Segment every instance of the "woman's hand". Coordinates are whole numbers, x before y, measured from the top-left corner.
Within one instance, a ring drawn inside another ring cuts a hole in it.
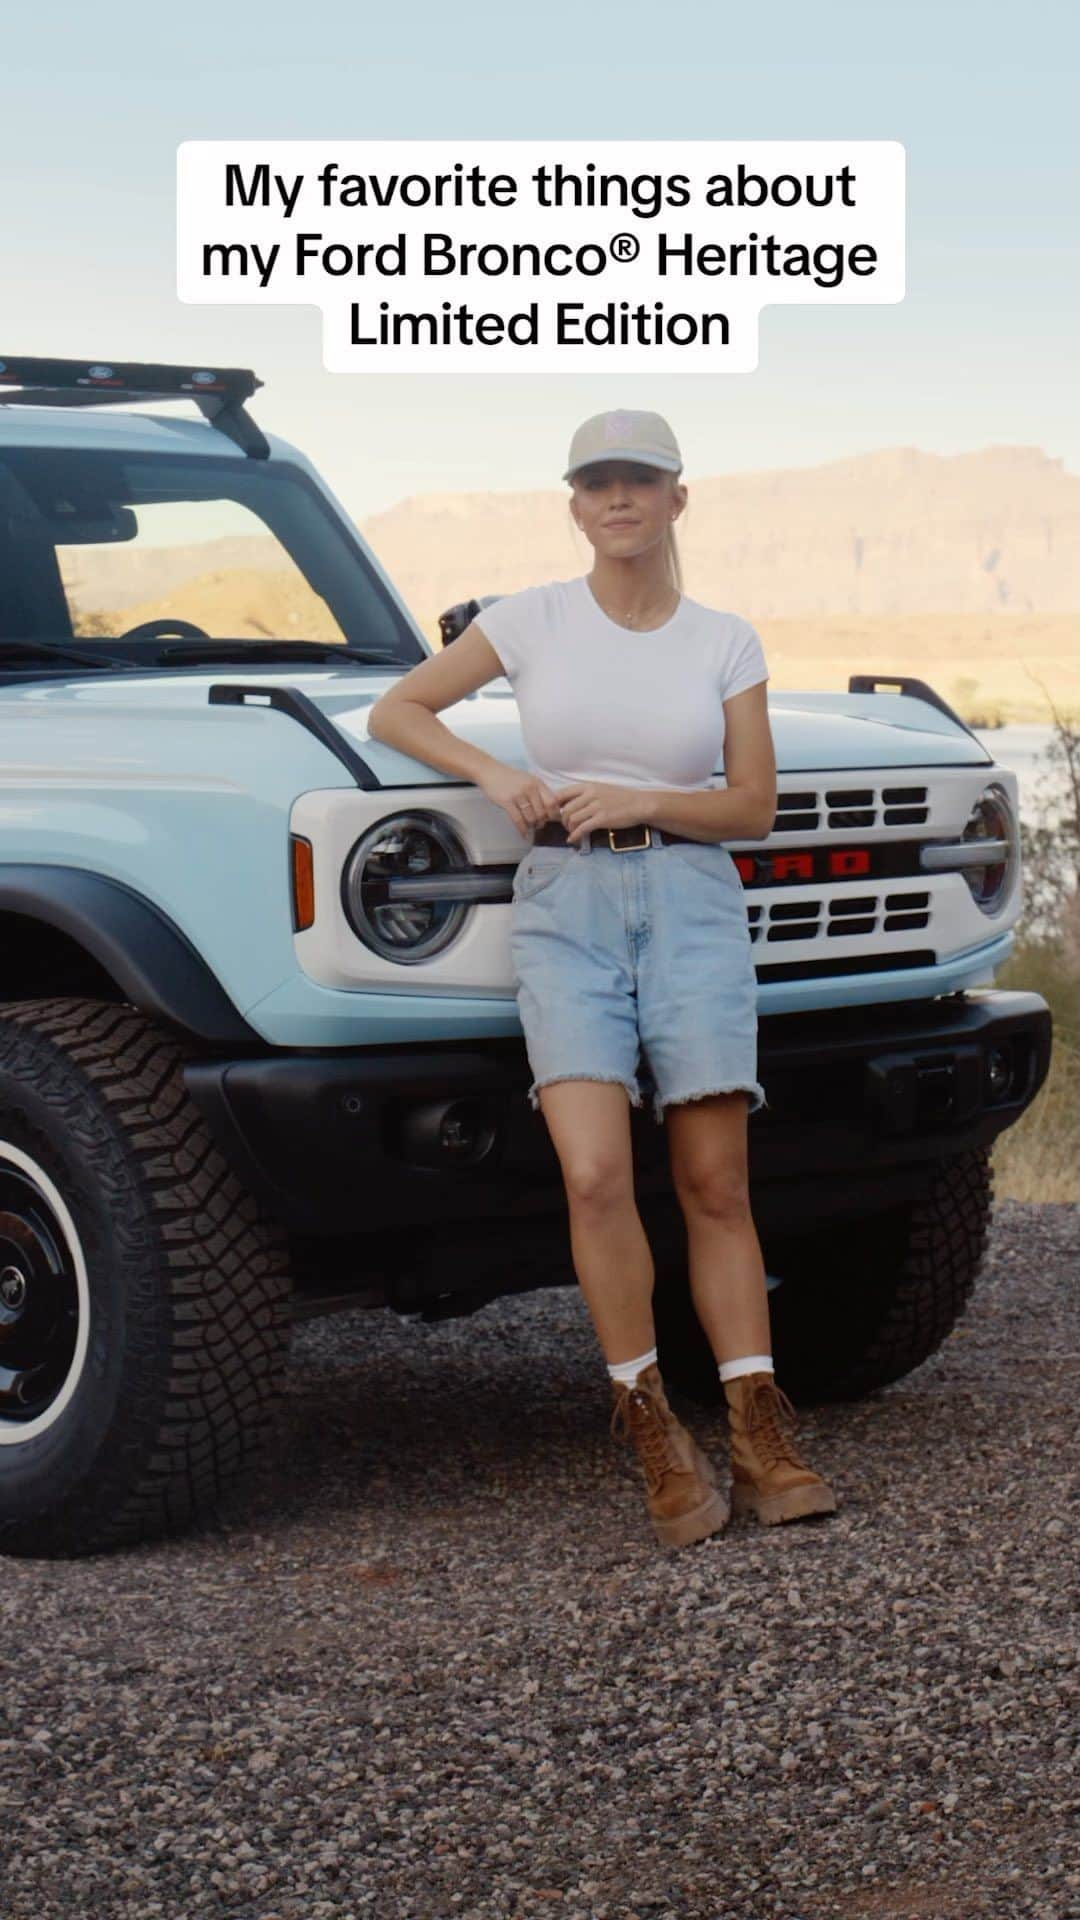
[[[642,817],[642,788],[595,782],[574,782],[554,792],[538,777],[499,762],[479,784],[486,796],[504,809],[523,837],[550,819],[558,819],[566,828],[570,844],[579,845],[593,828],[635,825]]]
[[[486,797],[504,809],[519,832],[525,836],[550,819],[559,817],[559,809],[554,794],[540,778],[500,762],[478,783]]]
[[[595,828],[612,828],[633,825],[642,819],[643,794],[641,788],[594,782],[577,782],[558,789],[553,798],[556,809],[568,831],[568,840],[576,846]]]

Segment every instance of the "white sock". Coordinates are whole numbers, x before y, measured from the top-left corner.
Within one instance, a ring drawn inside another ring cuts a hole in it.
[[[750,1372],[764,1371],[774,1373],[773,1356],[767,1354],[746,1356],[718,1364],[719,1376],[721,1383]]]
[[[657,1350],[655,1346],[652,1350],[636,1359],[608,1365],[608,1371],[611,1379],[633,1386],[639,1373],[657,1361]]]

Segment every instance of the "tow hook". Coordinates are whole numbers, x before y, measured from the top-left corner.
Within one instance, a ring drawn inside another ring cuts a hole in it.
[[[960,1125],[970,1119],[983,1106],[983,1065],[980,1047],[972,1043],[941,1050],[882,1054],[867,1063],[867,1105],[881,1131],[893,1134],[912,1133],[937,1124]]]

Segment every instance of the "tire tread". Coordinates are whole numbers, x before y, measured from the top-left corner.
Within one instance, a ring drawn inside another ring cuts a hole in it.
[[[0,1550],[44,1554],[94,1551],[181,1528],[214,1508],[264,1437],[282,1384],[291,1318],[286,1235],[263,1216],[222,1157],[182,1083],[184,1044],[131,1006],[85,1000],[42,999],[0,1006],[0,1066],[30,1080],[100,1177],[130,1274],[132,1336],[125,1392],[127,1433],[105,1480],[96,1480],[57,1512],[0,1524]],[[162,1331],[161,1289],[169,1304]]]

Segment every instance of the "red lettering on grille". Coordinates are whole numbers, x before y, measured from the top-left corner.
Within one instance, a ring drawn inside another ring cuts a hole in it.
[[[732,857],[740,879],[746,884],[766,885],[786,882],[813,881],[815,877],[837,878],[866,876],[872,872],[871,849],[844,847],[753,854],[735,853]]]
[[[846,876],[867,874],[870,869],[870,854],[868,849],[829,849],[829,871],[834,876]]]
[[[801,853],[793,852],[773,855],[773,878],[778,881],[789,879],[813,879],[813,856],[811,852]]]

